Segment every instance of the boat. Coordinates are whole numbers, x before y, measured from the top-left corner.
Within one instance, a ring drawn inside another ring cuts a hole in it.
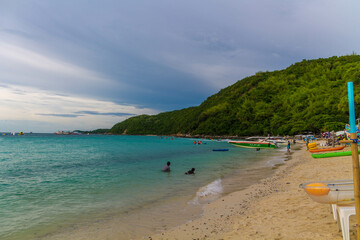
[[[354,187],[353,180],[336,180],[334,181],[311,182],[300,184],[299,187],[304,189],[305,191],[312,200],[319,203],[330,204],[340,204],[338,205],[353,204],[354,202]]]
[[[270,137],[257,136],[253,136],[251,137],[247,137],[246,140],[251,141],[264,141]]]
[[[252,137],[245,138],[247,139],[245,140],[254,141],[264,142],[263,141],[273,142],[278,145],[287,145],[288,143],[289,142],[282,137],[268,137],[258,136],[254,136]]]
[[[71,132],[69,131],[60,131],[60,130],[54,133],[57,135],[71,135]]]
[[[277,146],[274,142],[270,142],[264,141],[265,142],[255,141],[249,141],[243,140],[245,141],[231,141],[227,142],[237,147],[248,148],[270,148],[274,149],[278,147]]]
[[[332,152],[316,154],[312,154],[312,157],[315,158],[323,158],[336,157],[347,156],[351,156],[352,154],[352,152],[350,151],[343,151],[341,152]],[[358,150],[359,155],[360,154],[360,150]]]
[[[315,153],[316,152],[320,152],[335,151],[342,150],[346,147],[345,146],[341,146],[341,147],[328,148],[318,149],[313,149],[315,150],[310,149],[309,152]]]
[[[229,151],[229,149],[214,149],[211,151]]]

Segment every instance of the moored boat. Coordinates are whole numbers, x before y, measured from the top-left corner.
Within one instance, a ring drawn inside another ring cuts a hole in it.
[[[320,153],[316,153],[312,154],[312,157],[315,158],[323,158],[336,157],[347,156],[351,156],[352,154],[352,152],[350,151],[343,151],[339,152],[330,152]],[[358,151],[359,155],[360,153],[360,148]]]
[[[229,141],[229,143],[237,147],[248,148],[273,148],[271,149],[277,148],[277,146],[276,144],[272,142],[268,142],[264,141],[265,142],[246,141]]]
[[[273,142],[278,145],[287,145],[288,143],[288,141],[282,137],[273,137],[267,136],[269,137],[257,136],[252,136],[254,137],[250,137],[246,138],[246,140],[253,141],[262,142],[266,141]]]
[[[68,131],[60,131],[60,130],[54,133],[57,135],[69,135],[72,134]]]
[[[341,147],[330,148],[318,149],[313,149],[315,150],[310,149],[309,152],[313,153],[318,152],[322,152],[335,151],[342,150],[346,147],[345,146],[341,146]]]

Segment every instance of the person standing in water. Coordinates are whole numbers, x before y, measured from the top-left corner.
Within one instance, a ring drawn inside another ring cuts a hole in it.
[[[166,165],[163,167],[162,171],[165,172],[170,172],[170,162],[168,161]]]
[[[195,174],[194,170],[195,172],[195,168],[192,168],[192,169],[184,173],[187,175],[194,174]]]

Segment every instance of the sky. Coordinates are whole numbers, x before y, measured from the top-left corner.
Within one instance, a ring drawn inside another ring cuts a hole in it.
[[[100,128],[110,128],[116,123],[140,114],[155,114],[199,105],[208,97],[244,78],[260,71],[280,70],[304,59],[316,59],[360,53],[360,32],[358,26],[360,22],[359,1],[351,0],[199,0],[192,1],[176,0],[61,0],[0,0],[0,132],[54,132],[60,130],[92,130]]]

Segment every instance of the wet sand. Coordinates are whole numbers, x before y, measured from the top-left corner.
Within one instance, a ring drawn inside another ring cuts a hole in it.
[[[291,152],[291,160],[280,166],[272,176],[264,179],[244,190],[235,192],[221,198],[205,206],[203,215],[199,218],[182,225],[152,236],[147,236],[141,239],[241,239],[327,239],[342,240],[342,234],[338,230],[337,224],[334,220],[328,204],[320,204],[311,200],[299,186],[301,183],[313,181],[352,179],[352,169],[351,156],[332,158],[314,159],[304,146],[301,150]],[[350,219],[353,226],[355,219]]]

